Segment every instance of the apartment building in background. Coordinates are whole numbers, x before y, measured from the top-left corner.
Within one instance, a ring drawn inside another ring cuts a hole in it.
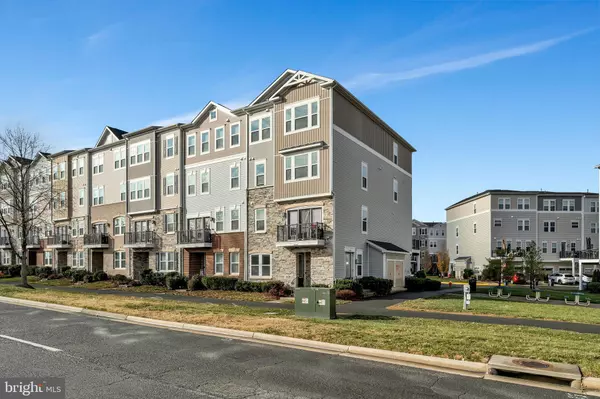
[[[446,250],[446,222],[423,222],[413,219],[412,224],[412,256],[411,267],[412,273],[422,269],[425,262],[425,256],[430,255],[432,267],[437,267],[438,257],[439,252]]]
[[[498,258],[505,248],[515,255],[514,262],[518,267],[522,262],[521,252],[528,248],[533,241],[541,249],[545,269],[548,273],[557,272],[574,273],[578,270],[575,266],[580,260],[586,273],[598,267],[599,213],[599,201],[597,193],[580,192],[517,191],[513,190],[488,190],[467,198],[452,205],[446,209],[447,221],[447,242],[453,269],[458,273],[468,267],[480,273],[489,258]]]
[[[52,208],[53,236],[47,240],[52,265],[65,265],[137,277],[141,269],[150,268],[160,271],[177,271],[187,274],[221,275],[257,281],[275,279],[297,286],[332,282],[338,278],[372,276],[393,279],[395,288],[404,287],[404,277],[410,273],[412,196],[412,146],[335,80],[301,71],[286,70],[246,106],[233,110],[211,100],[190,123],[164,127],[152,126],[130,133],[107,126],[93,148],[52,154],[52,190],[57,196]]]

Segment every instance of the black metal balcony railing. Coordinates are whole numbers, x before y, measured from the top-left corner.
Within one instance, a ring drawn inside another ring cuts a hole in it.
[[[591,249],[589,250],[568,250],[560,251],[560,258],[567,259],[567,258],[586,259],[599,259],[599,249]]]
[[[178,231],[178,244],[206,244],[212,242],[212,235],[210,229],[198,229],[194,230],[188,230]]]
[[[84,245],[108,245],[109,243],[109,234],[105,233],[94,233],[90,234],[85,234],[84,237]]]
[[[40,244],[40,239],[39,235],[33,234],[32,235],[28,235],[27,240],[27,245],[30,246],[39,246]]]
[[[523,249],[519,248],[511,249],[504,250],[503,248],[496,248],[492,250],[492,257],[499,257],[512,256],[513,258],[522,257],[524,256],[525,252],[529,250],[529,248]]]
[[[155,244],[156,240],[156,236],[155,232],[151,231],[142,231],[140,232],[131,232],[125,233],[125,245],[137,245],[135,244],[144,245],[151,245]]]
[[[47,243],[49,246],[54,245],[71,245],[71,236],[67,234],[60,234],[50,237],[48,237]]]
[[[281,225],[277,226],[277,241],[280,242],[314,240],[324,240],[324,227],[323,223],[306,223],[304,224],[295,224]]]

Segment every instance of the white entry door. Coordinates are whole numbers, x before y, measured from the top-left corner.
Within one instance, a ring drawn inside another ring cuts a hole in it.
[[[387,272],[386,278],[393,281],[394,288],[403,288],[405,283],[404,278],[404,262],[401,260],[387,260]]]

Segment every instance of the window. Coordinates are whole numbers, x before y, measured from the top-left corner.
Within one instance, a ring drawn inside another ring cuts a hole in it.
[[[443,229],[441,232],[441,236],[444,236],[445,235],[445,231]]]
[[[113,231],[115,236],[122,235],[125,233],[125,217],[115,217],[113,221],[113,227],[114,227]]]
[[[357,250],[356,252],[355,259],[356,277],[360,278],[363,274],[363,254],[362,250]]]
[[[517,222],[517,230],[520,231],[530,231],[530,220],[528,219],[518,219]]]
[[[361,166],[361,188],[366,191],[368,190],[368,164],[362,161]]]
[[[224,274],[224,253],[222,252],[216,252],[214,253],[215,267],[215,274],[220,275]]]
[[[517,209],[522,210],[526,210],[530,209],[530,199],[528,198],[518,198],[517,201]]]
[[[77,162],[74,158],[71,163],[72,165],[72,177],[76,177],[77,175]]]
[[[196,194],[196,176],[194,172],[191,172],[187,174],[186,184],[187,186],[187,195],[191,196],[195,196]]]
[[[215,216],[215,230],[218,232],[222,232],[224,229],[224,211],[222,210],[217,210]]]
[[[144,142],[140,142],[131,144],[130,151],[130,165],[135,165],[150,162],[150,141],[146,141]]]
[[[416,228],[413,227],[412,230],[412,235],[415,236],[416,234]]]
[[[73,220],[72,223],[72,230],[71,234],[73,237],[77,237],[78,233],[78,222],[75,220]]]
[[[150,178],[146,178],[140,180],[130,181],[129,187],[130,191],[130,201],[137,201],[150,198]]]
[[[72,267],[74,267],[79,268],[84,267],[84,252],[80,251],[76,251],[78,252],[73,252],[72,257]]]
[[[189,134],[187,137],[187,157],[191,157],[196,155],[196,137],[195,133],[193,134]]]
[[[161,252],[157,254],[159,262],[158,263],[158,272],[166,272],[177,271],[177,265],[178,261],[176,252]]]
[[[590,229],[592,234],[598,233],[598,224],[596,222],[592,222],[591,224],[590,222]]]
[[[120,200],[121,202],[126,201],[126,184],[125,182],[121,182],[120,185]]]
[[[86,161],[82,158],[78,158],[77,161],[77,169],[79,169],[79,176],[83,176],[83,163]]]
[[[114,264],[114,268],[117,269],[125,269],[126,267],[126,263],[125,252],[123,251],[115,251],[113,254]]]
[[[494,219],[494,227],[502,227],[502,219]]]
[[[93,205],[102,205],[104,202],[104,187],[102,186],[95,186],[93,189]]]
[[[215,129],[215,151],[223,150],[224,148],[224,127],[219,127]]]
[[[79,206],[84,206],[85,198],[85,189],[79,189]]]
[[[58,166],[55,166],[52,168],[53,172],[53,180],[57,180],[58,178]],[[3,189],[6,189],[6,182],[3,182],[2,185]]]
[[[455,233],[456,237],[459,237],[459,229],[458,225],[455,229]]]
[[[264,186],[265,184],[265,167],[266,161],[263,160],[255,163],[255,184],[257,187]]]
[[[522,241],[520,240],[516,240],[516,247],[517,249],[521,249],[522,247]]]
[[[575,200],[573,199],[563,199],[562,202],[562,210],[565,211],[575,211]]]
[[[230,127],[230,147],[238,147],[240,144],[240,122],[233,124]]]
[[[240,212],[238,208],[231,208],[230,211],[230,221],[231,231],[235,231],[239,230],[240,227],[239,222],[240,224],[239,217],[239,212]]]
[[[214,109],[210,111],[209,116],[209,121],[216,121],[217,119],[217,111],[218,110]]]
[[[239,274],[239,252],[230,252],[229,255],[229,266],[230,274],[235,275]]]
[[[250,120],[250,142],[255,143],[270,140],[271,138],[271,132],[270,128],[271,116],[254,119]]]
[[[66,162],[63,162],[59,164],[60,180],[65,179],[66,167]]]
[[[477,209],[475,201],[473,204],[473,213],[475,214],[477,213]]]
[[[393,181],[393,201],[394,203],[398,203],[398,183],[397,179],[394,178]]]
[[[572,241],[570,244],[570,248],[571,252],[577,251],[576,250],[576,242]]]
[[[556,254],[557,252],[557,242],[552,242],[551,245],[551,252],[552,254]]]
[[[393,144],[393,163],[397,165],[398,163],[398,156],[399,150],[398,145],[395,141]]]
[[[459,253],[459,246],[457,243],[455,247],[456,251],[457,256]]]
[[[285,133],[287,134],[319,127],[319,100],[309,100],[311,101],[295,104],[285,109]]]
[[[209,148],[210,142],[210,138],[209,131],[203,131],[205,132],[201,132],[201,154],[204,154],[209,153],[210,149]]]
[[[368,209],[366,206],[362,206],[361,209],[361,230],[363,234],[367,234],[368,232]]]
[[[546,254],[547,252],[548,254],[548,242],[544,241],[543,243],[542,241],[542,253]]]
[[[210,183],[210,170],[209,169],[205,169],[200,172],[201,187],[201,194],[207,194],[209,193]]]
[[[45,253],[44,251],[44,266],[52,266],[52,254],[54,254],[50,251],[46,251]]]
[[[169,213],[164,215],[164,229],[165,233],[175,233],[176,229],[177,220],[176,215],[177,217],[176,213]]]
[[[175,194],[175,175],[172,173],[165,175],[164,181],[165,187],[164,186],[163,194],[167,196],[171,196]]]
[[[579,221],[571,221],[572,227],[573,228],[578,229],[579,227]]]
[[[543,224],[543,228],[544,232],[555,232],[556,230],[556,222],[554,221],[544,221]]]
[[[230,189],[238,189],[240,188],[239,167],[240,166],[231,166],[230,169]]]
[[[498,209],[507,209],[505,210],[511,209],[511,199],[509,198],[499,198],[498,201]]]
[[[99,153],[101,154],[96,154],[92,156],[92,161],[93,167],[92,172],[94,175],[103,173],[104,153]]]
[[[543,211],[556,211],[556,200],[544,199],[543,202]]]
[[[475,223],[473,223],[473,233],[476,234],[477,232],[477,224]]]
[[[250,257],[250,277],[259,278],[267,278],[271,277],[271,254],[251,254]]]
[[[598,212],[598,201],[591,201],[590,208],[590,212]]]
[[[113,150],[114,164],[114,169],[117,170],[123,168],[125,168],[126,164],[126,149],[124,146]]]
[[[266,210],[263,208],[259,209],[255,209],[255,232],[265,232],[266,230]]]
[[[289,156],[285,157],[285,182],[319,178],[319,156],[318,151],[313,151],[313,152]]]
[[[426,235],[427,233],[427,228],[420,228],[420,235]]]

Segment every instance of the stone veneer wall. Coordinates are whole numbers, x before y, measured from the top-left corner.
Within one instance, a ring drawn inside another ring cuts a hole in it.
[[[295,287],[297,274],[296,265],[296,253],[301,252],[307,253],[307,276],[309,281],[314,284],[332,284],[334,279],[333,246],[333,233],[331,229],[333,222],[333,200],[328,198],[313,200],[292,201],[283,203],[277,203],[273,201],[273,187],[248,190],[248,254],[272,254],[272,279],[279,280]],[[323,207],[323,220],[326,230],[326,244],[324,248],[291,248],[277,247],[277,226],[286,223],[285,216],[286,210],[300,207]],[[254,210],[258,208],[266,208],[267,226],[267,233],[258,233],[254,232],[255,224],[255,215]]]

